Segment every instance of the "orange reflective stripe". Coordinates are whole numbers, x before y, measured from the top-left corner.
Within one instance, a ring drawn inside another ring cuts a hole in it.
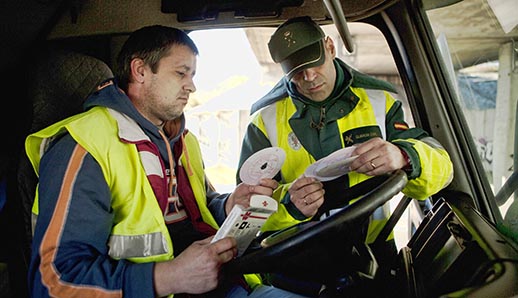
[[[77,145],[72,155],[67,169],[64,178],[61,191],[59,195],[53,215],[42,241],[40,248],[41,261],[40,266],[40,270],[42,277],[42,283],[48,288],[50,296],[55,297],[96,297],[101,298],[122,297],[122,290],[110,290],[99,288],[98,286],[84,285],[80,286],[65,282],[60,279],[61,276],[54,265],[55,260],[61,237],[68,213],[73,190],[73,184],[77,176],[79,170],[87,153],[83,147]]]

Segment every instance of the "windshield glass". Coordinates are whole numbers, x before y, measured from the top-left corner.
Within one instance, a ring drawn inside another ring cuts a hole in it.
[[[439,8],[429,8],[427,15],[442,54],[443,60],[455,87],[454,91],[467,123],[484,168],[484,174],[496,198],[496,204],[504,221],[499,226],[500,230],[518,241],[518,204],[512,194],[516,189],[518,184],[512,176],[516,168],[518,158],[515,136],[516,132],[515,123],[517,110],[516,105],[518,98],[518,44],[511,37],[516,36],[518,19],[516,14],[518,3],[513,0],[490,1],[480,0],[470,0]],[[445,18],[451,21],[445,24]]]

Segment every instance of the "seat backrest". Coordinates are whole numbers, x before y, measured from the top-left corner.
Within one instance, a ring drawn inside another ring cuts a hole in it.
[[[18,90],[15,115],[22,115],[23,119],[19,118],[14,122],[19,131],[20,143],[30,133],[37,131],[50,124],[82,111],[82,106],[86,98],[96,87],[100,82],[113,77],[111,69],[102,61],[90,56],[52,47],[39,47],[34,51],[38,53],[27,58],[27,63],[30,67],[30,74],[21,69],[17,69],[22,75],[17,77],[19,84],[14,84],[13,88],[19,88],[23,85],[24,90]],[[0,150],[0,183],[6,182],[7,203],[0,214],[0,236],[5,240],[0,248],[0,297],[28,297],[27,275],[30,259],[32,237],[31,212],[38,180],[26,155],[22,145],[17,142]],[[5,149],[19,146],[19,149],[7,150]],[[7,267],[8,277],[5,276],[5,264]]]
[[[107,79],[113,77],[113,73],[106,63],[96,58],[86,55],[65,50],[52,49],[43,55],[36,68],[35,78],[32,84],[29,84],[29,96],[32,101],[32,117],[29,133],[37,131],[51,124],[82,111],[82,105],[90,93],[94,91],[97,85]],[[26,235],[30,242],[32,238],[31,211],[37,183],[37,178],[25,153],[21,151],[17,174],[18,189],[23,205]]]

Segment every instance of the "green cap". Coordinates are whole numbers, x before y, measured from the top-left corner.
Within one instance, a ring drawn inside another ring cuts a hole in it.
[[[325,60],[324,44],[323,39],[325,35],[319,25],[307,17],[299,17],[288,20],[280,26],[278,28],[271,37],[268,45],[271,56],[274,62],[280,63],[283,70],[289,80],[299,71],[312,67],[318,66],[323,64]]]

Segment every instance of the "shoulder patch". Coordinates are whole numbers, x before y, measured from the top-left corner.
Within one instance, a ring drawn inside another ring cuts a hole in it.
[[[408,130],[409,128],[407,124],[406,123],[396,122],[394,124],[394,128],[397,130]]]

